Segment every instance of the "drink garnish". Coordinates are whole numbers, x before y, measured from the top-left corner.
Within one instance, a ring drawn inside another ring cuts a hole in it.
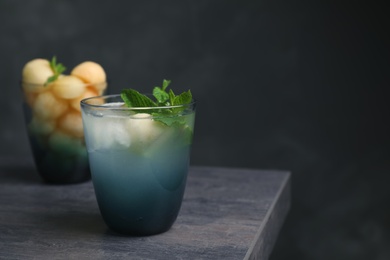
[[[57,62],[56,56],[53,56],[51,61],[50,62],[50,66],[54,73],[54,75],[48,78],[45,84],[46,85],[51,84],[49,83],[53,82],[58,79],[58,78],[66,69],[66,67],[62,64]]]
[[[122,90],[121,95],[122,99],[127,107],[151,107],[149,113],[157,120],[167,125],[171,125],[174,123],[185,123],[175,117],[186,108],[180,105],[190,104],[192,100],[192,95],[190,90],[184,92],[178,95],[175,94],[172,89],[166,90],[172,81],[164,79],[161,87],[156,85],[153,89],[154,100],[143,94],[133,89],[126,89]],[[166,106],[174,106],[168,109],[160,109]],[[156,107],[156,109],[152,108]]]

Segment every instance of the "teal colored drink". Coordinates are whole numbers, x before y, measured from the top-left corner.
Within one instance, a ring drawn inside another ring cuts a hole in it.
[[[176,114],[155,113],[156,109],[152,110],[144,108],[127,108],[118,95],[87,99],[82,101],[82,114],[86,141],[94,188],[100,211],[107,226],[116,232],[134,235],[150,235],[160,233],[168,230],[176,219],[180,209],[185,189],[190,157],[190,151],[194,126],[195,108],[195,102],[186,105]],[[166,108],[158,108],[160,112]]]

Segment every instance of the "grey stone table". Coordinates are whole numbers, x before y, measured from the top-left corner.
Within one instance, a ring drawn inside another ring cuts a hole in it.
[[[283,171],[206,167],[194,167],[190,169],[185,195],[181,210],[176,222],[168,232],[159,235],[144,237],[120,236],[108,230],[100,216],[91,181],[74,185],[49,185],[42,183],[30,161],[0,159],[0,259],[268,259],[279,231],[288,211],[290,203],[290,173]]]

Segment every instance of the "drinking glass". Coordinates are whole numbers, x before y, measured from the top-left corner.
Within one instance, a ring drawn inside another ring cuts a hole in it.
[[[101,214],[105,222],[110,229],[120,233],[134,235],[149,235],[161,233],[169,230],[177,218],[182,202],[190,159],[190,152],[194,127],[196,101],[185,105],[166,107],[126,107],[123,103],[120,95],[108,95],[81,100],[82,116],[87,148],[95,193]]]
[[[38,173],[46,183],[57,184],[66,184],[83,182],[91,179],[84,137],[80,104],[80,100],[89,97],[95,96],[103,92],[108,83],[90,84],[80,85],[76,88],[70,85],[64,85],[53,83],[46,85],[21,82],[23,97],[23,108],[27,131],[28,136],[32,153]]]

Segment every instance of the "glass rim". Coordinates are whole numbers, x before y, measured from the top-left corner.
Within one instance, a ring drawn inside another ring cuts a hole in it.
[[[110,110],[126,111],[137,110],[147,110],[164,109],[192,107],[192,106],[196,105],[197,101],[197,100],[193,98],[191,102],[187,104],[175,105],[166,106],[144,107],[134,107],[120,106],[122,107],[114,106],[108,106],[104,104],[100,105],[87,103],[87,101],[95,99],[104,99],[120,97],[122,95],[118,94],[112,94],[108,95],[104,95],[89,97],[81,100],[80,102],[81,106],[86,106],[92,108]],[[152,95],[148,93],[147,93],[146,95]]]

